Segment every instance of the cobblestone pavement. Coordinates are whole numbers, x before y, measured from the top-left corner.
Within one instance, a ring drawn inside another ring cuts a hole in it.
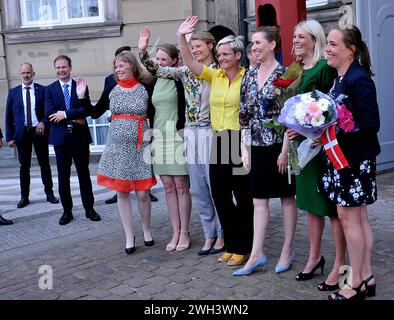
[[[95,208],[102,218],[101,222],[92,222],[86,219],[79,194],[78,182],[73,172],[72,189],[74,204],[74,220],[66,226],[59,226],[58,221],[62,212],[60,204],[51,204],[46,202],[37,165],[32,167],[31,205],[21,209],[15,209],[20,197],[17,160],[7,156],[4,150],[0,154],[0,212],[5,218],[13,219],[15,223],[10,226],[0,226],[0,299],[11,300],[27,299],[54,300],[58,299],[153,300],[161,299],[166,300],[204,299],[209,300],[325,300],[328,293],[320,292],[315,288],[325,277],[333,262],[333,246],[329,221],[327,221],[322,244],[322,252],[327,261],[325,275],[317,275],[312,280],[304,282],[295,281],[295,276],[302,268],[307,259],[308,247],[306,216],[300,211],[294,243],[295,259],[291,270],[282,274],[275,274],[273,270],[279,257],[282,243],[282,221],[279,200],[270,201],[272,213],[266,245],[266,253],[270,260],[265,269],[248,277],[232,277],[233,268],[217,262],[217,256],[198,257],[197,253],[203,243],[203,235],[198,214],[193,210],[190,224],[191,248],[183,252],[166,252],[165,247],[170,238],[170,225],[163,190],[159,184],[153,191],[160,201],[152,204],[152,232],[156,244],[151,248],[143,246],[141,219],[137,213],[134,217],[137,251],[131,255],[124,254],[124,235],[116,204],[106,205],[103,201],[112,196],[113,192],[98,186],[94,175],[97,169],[97,164],[90,165],[95,197]],[[376,299],[393,299],[394,287],[393,269],[394,259],[394,218],[394,172],[379,175],[379,199],[369,210],[375,237],[373,264],[378,286]],[[39,289],[40,277],[48,274],[39,269],[44,265],[51,266],[53,273],[53,289]],[[57,175],[56,167],[52,166],[53,176]],[[133,196],[133,211],[137,212]],[[53,183],[57,191],[57,178]]]

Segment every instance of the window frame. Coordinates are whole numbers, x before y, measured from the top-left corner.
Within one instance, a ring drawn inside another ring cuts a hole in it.
[[[56,9],[58,14],[58,18],[41,22],[40,20],[36,21],[29,22],[27,19],[28,14],[27,7],[28,9],[27,0],[19,0],[20,11],[21,15],[21,23],[20,27],[23,28],[37,27],[64,26],[76,24],[80,24],[95,23],[105,22],[105,8],[103,0],[97,0],[98,4],[99,15],[92,17],[70,18],[68,8],[68,0],[55,0],[56,4]],[[78,0],[82,2],[89,0]]]
[[[323,6],[328,4],[329,1],[327,0],[306,0],[306,8],[309,9]]]
[[[21,0],[3,0],[3,11],[2,16],[3,28],[0,33],[4,36],[4,44],[34,43],[33,42],[85,39],[108,37],[117,37],[121,36],[121,31],[123,23],[121,19],[120,8],[120,0],[102,0],[103,10],[103,20],[99,21],[81,21],[70,24],[65,24],[43,25],[38,26],[31,25],[22,27],[22,21],[21,8],[20,4]]]

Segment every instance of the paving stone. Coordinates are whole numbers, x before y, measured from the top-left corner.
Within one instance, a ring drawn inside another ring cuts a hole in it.
[[[133,219],[134,232],[137,236],[137,250],[132,256],[124,253],[124,234],[116,205],[104,205],[103,201],[113,195],[111,191],[96,185],[93,178],[96,202],[95,208],[104,219],[99,223],[93,223],[84,218],[84,211],[79,194],[78,181],[73,170],[72,187],[75,220],[67,226],[58,226],[60,210],[42,199],[42,185],[38,168],[32,166],[31,205],[22,209],[16,209],[16,204],[19,199],[19,167],[5,169],[0,164],[0,199],[1,215],[15,220],[15,224],[0,228],[0,300],[93,300],[97,299],[112,300],[265,300],[327,300],[327,293],[318,291],[315,286],[326,279],[327,271],[324,275],[316,274],[312,281],[298,282],[294,280],[296,274],[302,270],[308,258],[309,243],[306,213],[299,212],[293,248],[295,255],[291,271],[276,275],[274,268],[279,258],[283,243],[282,216],[279,199],[270,200],[271,219],[266,241],[265,252],[270,259],[266,268],[246,277],[233,277],[232,272],[237,269],[216,261],[220,255],[200,257],[196,254],[205,241],[197,211],[193,211],[191,221],[192,248],[183,252],[165,252],[171,232],[163,189],[155,189],[160,202],[152,206],[152,231],[156,244],[151,248],[143,247],[141,218],[136,214]],[[372,263],[378,286],[378,296],[368,300],[385,299],[393,300],[394,292],[393,268],[394,260],[393,234],[394,230],[393,210],[394,206],[394,171],[378,177],[379,201],[368,208],[375,239]],[[330,268],[334,260],[334,249],[329,220],[323,234],[321,249],[326,259],[326,267]],[[39,269],[43,265],[50,265],[53,269],[53,290],[43,290],[38,287]],[[133,194],[133,211],[138,212]],[[92,175],[97,169],[97,164],[93,164]]]
[[[111,289],[110,290],[111,293],[116,295],[123,296],[129,295],[130,293],[135,292],[136,292],[136,289],[130,287],[127,285],[124,284],[117,286]]]

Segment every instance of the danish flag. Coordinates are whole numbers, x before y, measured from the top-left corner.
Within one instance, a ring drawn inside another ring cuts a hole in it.
[[[338,143],[335,132],[336,124],[335,122],[334,124],[327,128],[324,132],[321,137],[322,143],[323,141],[324,148],[330,160],[334,166],[336,170],[340,170],[345,168],[349,166],[349,165]]]

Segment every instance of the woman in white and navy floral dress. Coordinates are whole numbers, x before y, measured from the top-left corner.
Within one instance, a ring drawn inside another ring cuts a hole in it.
[[[338,144],[350,166],[340,170],[336,170],[330,161],[328,168],[322,179],[320,190],[337,205],[338,216],[344,231],[348,247],[351,270],[351,278],[348,278],[347,286],[329,296],[330,300],[364,299],[366,295],[371,296],[375,295],[376,286],[371,267],[371,257],[373,242],[373,234],[371,226],[368,220],[367,206],[375,202],[377,198],[376,175],[376,157],[380,152],[380,147],[377,135],[380,125],[376,88],[371,78],[372,74],[368,48],[363,40],[359,29],[355,26],[344,28],[337,26],[328,33],[326,50],[328,64],[338,70],[338,76],[330,93],[337,102],[343,102],[352,114],[354,125],[350,132],[346,132],[341,126],[341,120],[338,121],[340,129],[337,135]]]

